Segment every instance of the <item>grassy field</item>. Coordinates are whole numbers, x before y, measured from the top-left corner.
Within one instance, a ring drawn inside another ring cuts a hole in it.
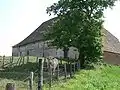
[[[102,66],[102,68],[99,68],[91,70],[80,70],[80,71],[76,73],[75,77],[71,79],[68,79],[67,82],[63,81],[59,81],[59,82],[54,84],[51,89],[52,90],[120,90],[120,67],[116,66]],[[27,82],[23,82],[23,79],[26,77],[21,77],[26,75],[20,75],[19,73],[15,75],[14,74],[6,73],[5,74],[5,75],[0,73],[0,90],[5,90],[5,86],[7,82],[12,82],[16,84],[17,90],[27,90],[28,84]],[[32,90],[36,90],[37,86],[37,80],[35,80],[34,83],[34,89]],[[47,85],[44,85],[44,90],[50,90],[47,87]],[[23,66],[22,69],[24,68]]]
[[[66,83],[59,83],[59,85],[55,85],[53,88],[53,90],[120,90],[120,68],[116,66],[113,66],[109,67],[103,67],[102,69],[98,68],[100,69],[90,70],[82,70],[75,75],[75,78],[72,79],[67,81]]]
[[[14,57],[13,59],[13,63],[14,63],[12,67],[4,68],[6,69],[1,69],[3,64],[3,57],[0,57],[0,90],[5,90],[5,87],[7,83],[12,82],[10,83],[15,83],[16,85],[17,90],[27,90],[28,86],[28,82],[24,82],[24,78],[25,80],[29,75],[30,71],[34,71],[33,72],[35,71],[37,67],[36,60],[37,57],[29,57],[29,61],[27,64],[27,57],[24,57],[24,64],[21,64],[20,67],[17,63],[20,57]],[[9,64],[11,59],[11,57],[6,56],[4,62],[4,64]],[[34,83],[35,85],[33,86],[36,86],[36,83]]]

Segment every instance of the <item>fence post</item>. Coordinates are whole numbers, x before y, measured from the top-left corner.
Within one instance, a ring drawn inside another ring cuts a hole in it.
[[[21,55],[19,61],[20,59],[19,63],[19,67],[20,65],[22,60],[22,56]]]
[[[75,75],[76,66],[76,62],[74,60],[74,71],[73,69],[74,73]]]
[[[38,61],[38,57],[36,57],[36,64]]]
[[[64,70],[65,78],[65,82],[67,79],[67,74],[66,63],[64,65]]]
[[[79,69],[79,65],[78,61],[76,62],[77,66],[77,72]]]
[[[52,84],[52,69],[49,61],[49,88],[51,88]]]
[[[24,56],[22,57],[23,59],[23,65],[25,63],[24,60],[25,62]]]
[[[33,79],[34,73],[32,71],[30,74],[29,82],[29,86],[30,90],[33,90]]]
[[[6,88],[5,90],[16,90],[15,85],[14,83],[7,83]]]
[[[12,55],[12,63],[14,58]]]
[[[3,64],[2,68],[4,68],[5,62],[5,54],[3,57]]]
[[[38,66],[38,90],[42,90],[43,82],[43,62],[44,60],[43,59],[39,59]]]
[[[72,79],[72,63],[70,61],[70,76]]]
[[[29,61],[29,49],[27,52],[27,64]]]
[[[80,60],[78,60],[79,70],[81,68],[80,65]]]
[[[12,67],[12,57],[10,57],[10,67]]]
[[[27,55],[27,64],[29,61],[29,55]]]
[[[59,65],[58,63],[57,70],[57,80],[59,80]]]
[[[14,63],[13,59],[14,61],[14,57],[12,55],[11,60],[11,68],[13,66],[12,63]]]
[[[19,56],[17,63],[16,61],[16,67],[19,63],[20,58]]]
[[[62,59],[60,59],[60,63],[62,66]]]

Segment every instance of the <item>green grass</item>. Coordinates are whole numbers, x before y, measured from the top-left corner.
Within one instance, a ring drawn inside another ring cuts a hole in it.
[[[30,71],[36,71],[37,65],[35,62],[36,62],[36,57],[29,56],[31,57],[29,57],[29,61],[30,62],[26,63],[27,62],[27,58],[26,56],[24,60],[25,60],[24,64],[23,64],[19,66],[20,65],[15,66],[17,64],[14,64],[14,66],[15,67],[9,67],[4,69],[0,69],[0,84],[0,90],[5,90],[5,87],[7,83],[12,82],[10,83],[15,83],[16,85],[17,90],[27,90],[28,84],[28,82],[24,82],[24,78],[25,80],[29,75]],[[10,59],[11,57],[6,56],[4,62],[5,60],[4,64],[6,64],[10,63]],[[19,58],[20,57],[14,57],[13,62],[14,63],[18,63],[17,62]],[[0,68],[1,68],[2,64],[3,66],[3,61],[1,56],[0,59]],[[34,87],[36,87],[36,81],[34,84]]]
[[[62,82],[58,84],[53,86],[53,90],[120,90],[120,68],[116,66],[113,66],[109,67],[105,67],[101,69],[99,68],[100,69],[90,70],[82,70],[75,75],[75,78],[72,79],[67,81],[66,83],[62,83]]]
[[[70,79],[66,80],[68,81],[66,83],[64,80],[53,84],[51,90],[120,90],[120,67],[118,66],[109,65],[105,66],[102,66],[102,68],[100,68],[89,70],[81,70],[75,74],[74,78]],[[16,86],[17,90],[27,90],[28,84],[28,83],[23,81],[28,75],[30,71],[35,71],[37,67],[36,68],[37,64],[35,64],[36,60],[36,57],[30,57],[30,59],[29,63],[19,66],[11,67],[12,68],[7,68],[3,71],[0,72],[0,90],[5,90],[5,85],[10,82],[12,82],[16,84]],[[36,90],[37,86],[37,79],[35,79],[34,84],[34,89],[32,90]],[[9,63],[10,61],[10,57],[7,57],[5,61],[5,63]],[[48,85],[44,85],[44,90],[49,90]],[[14,63],[17,62],[18,58],[19,57],[15,57],[14,59]],[[2,66],[2,59],[0,59],[0,66]],[[14,72],[18,72],[19,73],[14,73]],[[26,62],[26,58],[25,56],[25,60]]]
[[[116,66],[104,66],[101,68],[90,70],[80,70],[80,71],[76,73],[75,77],[71,79],[68,79],[66,83],[64,80],[54,84],[51,89],[52,90],[120,90],[120,67]],[[13,80],[12,78],[10,79],[6,79],[1,77],[0,80],[0,90],[4,90],[5,86],[7,82],[14,82],[16,84],[17,90],[27,90],[27,82],[23,82],[22,80],[17,80],[19,79]],[[35,80],[34,82],[34,89],[32,90],[36,90],[37,84]],[[49,90],[47,86],[48,85],[44,85],[44,90]]]
[[[20,81],[16,80],[18,81],[10,79],[9,79],[0,79],[0,90],[5,90],[5,87],[7,83],[15,83],[16,87],[17,90],[27,90],[27,82]]]

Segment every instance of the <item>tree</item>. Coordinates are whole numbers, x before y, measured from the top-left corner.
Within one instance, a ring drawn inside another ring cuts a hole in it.
[[[50,26],[51,31],[47,33],[46,36],[47,38],[45,39],[50,39],[52,44],[53,45],[59,47],[57,48],[62,48],[67,49],[71,46],[73,46],[77,48],[80,54],[79,57],[81,64],[81,66],[83,66],[87,63],[89,62],[89,63],[101,61],[102,51],[102,40],[101,36],[102,36],[101,32],[103,20],[103,12],[106,8],[110,7],[111,8],[113,7],[116,0],[59,0],[58,3],[55,3],[51,6],[47,8],[47,12],[50,16],[53,12],[55,16],[56,15],[58,16],[52,26]]]

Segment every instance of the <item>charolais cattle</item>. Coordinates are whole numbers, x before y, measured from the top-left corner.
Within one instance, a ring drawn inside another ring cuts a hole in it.
[[[45,62],[47,62],[47,67],[49,70],[49,67],[52,71],[54,75],[55,73],[55,71],[59,63],[59,60],[56,58],[52,56],[49,56],[45,58]]]

